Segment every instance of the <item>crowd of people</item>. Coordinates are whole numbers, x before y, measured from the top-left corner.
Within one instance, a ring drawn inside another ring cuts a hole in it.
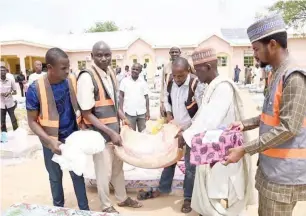
[[[259,193],[259,205],[258,212],[260,216],[291,216],[297,201],[306,201],[306,144],[305,140],[306,86],[306,71],[299,68],[291,59],[287,50],[287,34],[284,22],[280,15],[272,15],[251,25],[247,32],[254,51],[254,56],[258,63],[255,70],[259,70],[269,65],[271,72],[267,82],[267,91],[261,115],[250,119],[245,119],[240,93],[233,81],[218,74],[218,61],[214,47],[198,47],[192,55],[193,66],[182,56],[179,47],[172,47],[169,52],[171,60],[158,75],[161,79],[160,115],[169,123],[175,122],[181,128],[177,136],[179,148],[186,148],[184,159],[186,168],[184,183],[184,201],[181,208],[181,213],[188,213],[193,210],[202,215],[216,215],[208,208],[211,198],[216,202],[226,201],[226,206],[229,208],[238,195],[231,192],[231,187],[240,187],[230,179],[240,179],[242,158],[259,153],[259,159],[256,177],[256,188]],[[80,72],[77,77],[71,74],[68,55],[60,48],[52,48],[47,51],[45,58],[48,72],[41,75],[41,62],[35,62],[36,74],[27,90],[26,105],[29,126],[42,142],[45,164],[49,177],[54,206],[64,206],[64,195],[62,181],[62,171],[59,165],[51,160],[54,154],[61,154],[60,145],[64,144],[67,137],[81,127],[100,132],[106,141],[106,150],[93,156],[99,197],[101,202],[101,211],[111,213],[118,213],[110,199],[109,190],[109,182],[113,186],[118,205],[122,207],[140,208],[143,204],[127,195],[124,182],[123,162],[115,155],[113,145],[121,146],[120,125],[126,125],[141,132],[145,127],[145,123],[150,117],[147,77],[145,70],[148,65],[136,63],[122,71],[118,67],[115,73],[110,66],[112,57],[111,48],[103,40],[92,45],[92,65]],[[216,163],[210,169],[214,171],[209,174],[212,181],[206,182],[208,165],[195,166],[190,163],[191,142],[193,137],[204,130],[214,130],[224,125],[230,129],[237,128],[243,131],[248,131],[259,127],[259,137],[251,141],[247,141],[241,146],[230,149],[225,163]],[[12,96],[16,91],[14,84],[7,76],[7,69],[1,66],[1,132],[6,131],[4,116],[8,112],[12,119],[14,130],[18,126],[11,112],[14,103]],[[176,164],[163,169],[158,188],[153,191],[141,191],[146,195],[138,197],[155,198],[161,195],[170,193]],[[79,207],[83,210],[89,210],[84,178],[70,172]],[[240,69],[235,67],[235,83],[239,80]],[[249,67],[246,67],[246,84],[250,83]],[[213,192],[207,193],[207,188],[214,188]],[[243,207],[237,215],[247,206]]]

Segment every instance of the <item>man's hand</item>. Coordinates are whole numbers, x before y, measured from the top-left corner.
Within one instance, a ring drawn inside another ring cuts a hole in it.
[[[168,123],[174,119],[174,118],[171,112],[167,112],[166,121],[166,123]]]
[[[173,137],[178,139],[178,148],[184,149],[183,148],[185,144],[186,144],[182,134],[183,131],[181,130],[175,135],[177,136]]]
[[[113,144],[118,146],[122,146],[122,140],[119,134],[115,132],[114,131],[110,137]]]
[[[164,105],[164,103],[161,103],[160,108],[160,113],[162,117],[167,117],[165,116],[164,116],[166,111]]]
[[[236,148],[229,149],[229,156],[228,154],[226,162],[223,163],[223,165],[227,166],[228,164],[233,163],[237,163],[245,154],[246,153],[243,147],[241,145],[240,147],[236,147]]]
[[[61,141],[56,140],[52,140],[49,145],[50,150],[51,150],[54,154],[61,155],[61,148],[60,150],[59,146],[64,143],[59,142]]]
[[[147,111],[145,115],[146,121],[150,120],[150,113],[148,112]]]
[[[122,122],[123,125],[127,125],[128,127],[132,128],[132,126],[130,122],[127,118],[124,118]]]
[[[234,122],[231,124],[230,125],[228,128],[230,130],[235,129],[233,128],[237,128],[241,131],[244,131],[244,126],[241,121],[236,121],[238,122]]]

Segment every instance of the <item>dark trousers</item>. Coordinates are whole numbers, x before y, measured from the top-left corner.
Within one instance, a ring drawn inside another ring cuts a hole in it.
[[[16,106],[9,108],[1,109],[1,131],[3,132],[7,132],[6,121],[6,113],[8,113],[10,117],[13,128],[13,130],[16,130],[18,127],[18,125],[16,117],[14,113],[15,107]]]
[[[24,97],[24,87],[22,83],[20,84],[19,84],[21,92],[21,96]]]
[[[196,166],[190,164],[190,147],[186,145],[186,150],[184,160],[185,158],[185,168],[186,168],[185,172],[185,176],[183,185],[184,191],[184,199],[192,200],[191,199],[193,190],[195,174]],[[162,173],[161,178],[159,184],[159,188],[158,190],[162,193],[170,193],[171,191],[173,179],[175,173],[176,163],[166,168],[165,167]]]
[[[63,189],[62,180],[63,173],[59,165],[51,160],[53,156],[53,154],[50,149],[49,149],[44,146],[43,145],[43,150],[44,156],[45,166],[49,174],[49,178],[53,200],[53,204],[54,206],[63,207],[64,205],[64,193]],[[88,202],[86,192],[85,184],[83,176],[77,176],[74,172],[70,172],[70,175],[73,183],[74,189],[78,203],[79,209],[84,210],[89,210]]]

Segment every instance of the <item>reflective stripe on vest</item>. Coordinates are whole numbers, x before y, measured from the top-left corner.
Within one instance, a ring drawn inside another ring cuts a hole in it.
[[[102,81],[100,77],[95,70],[91,71],[87,71],[91,76],[93,80],[97,85],[98,91],[96,96],[95,94],[95,105],[93,110],[92,111],[93,114],[97,117],[100,122],[106,125],[118,133],[119,133],[119,123],[116,108],[115,110],[115,105],[113,101],[110,97],[108,99],[106,96],[106,92],[103,85]],[[83,120],[85,124],[89,129],[96,130],[96,128],[89,121],[84,118]],[[103,136],[107,143],[108,142],[110,141],[110,137],[105,133],[99,130],[98,130]]]
[[[59,117],[51,86],[47,78],[47,75],[44,76],[37,80],[36,86],[39,95],[40,105],[40,111],[38,119],[38,122],[42,127],[47,134],[52,138],[58,140]],[[76,116],[76,121],[79,122],[81,121],[81,117],[77,102],[76,101],[76,80],[74,76],[69,76],[68,79],[69,87],[71,102],[75,112]]]
[[[259,165],[267,179],[278,184],[295,185],[306,184],[306,118],[304,118],[301,131],[298,135],[282,144],[270,149],[268,149],[261,153],[259,157]],[[266,96],[263,107],[263,111],[262,111],[259,131],[260,135],[264,134],[275,127],[280,125],[281,122],[280,117],[280,105],[282,97],[284,82],[289,76],[289,75],[297,70],[287,70],[285,75],[280,74],[272,84],[271,82],[271,76],[269,76],[269,82],[270,92]],[[305,71],[298,70],[302,74],[306,75]]]

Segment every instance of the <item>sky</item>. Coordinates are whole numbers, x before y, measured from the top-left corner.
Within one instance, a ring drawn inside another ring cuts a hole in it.
[[[50,0],[0,0],[0,6],[1,10],[0,17],[0,27],[11,26],[20,26],[43,30],[56,33],[80,33],[92,26],[95,22],[109,20],[113,21],[122,29],[132,26],[139,30],[161,31],[166,30],[173,30],[205,28],[246,28],[253,22],[256,12],[260,12],[275,2],[275,0],[150,0]]]

